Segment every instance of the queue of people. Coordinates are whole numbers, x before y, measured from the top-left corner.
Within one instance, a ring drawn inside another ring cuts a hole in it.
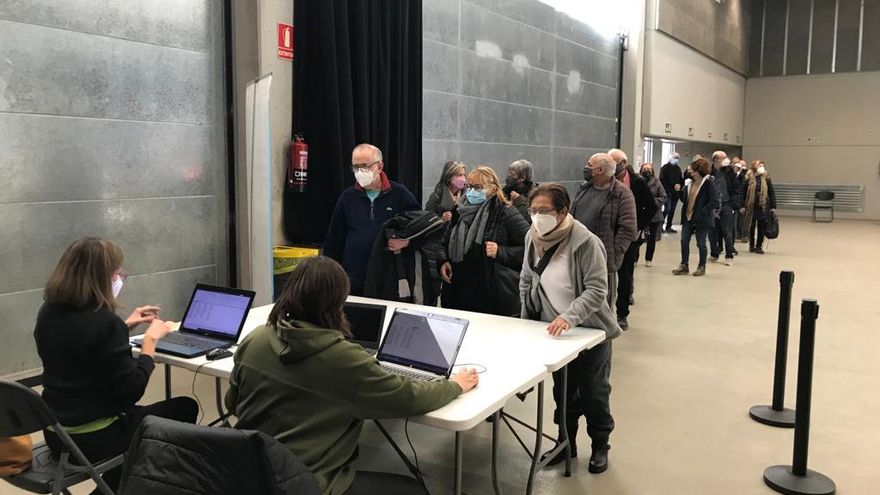
[[[288,446],[315,475],[322,494],[411,493],[420,490],[416,479],[354,469],[363,420],[417,415],[439,408],[478,385],[477,371],[467,368],[447,380],[423,382],[385,372],[365,349],[346,340],[351,334],[342,308],[347,296],[364,292],[372,249],[400,252],[413,247],[414,239],[380,235],[388,222],[407,213],[407,223],[425,220],[438,235],[427,275],[441,282],[441,306],[547,322],[546,332],[554,338],[579,325],[604,330],[607,339],[570,362],[567,390],[555,373],[553,395],[558,407],[563,396],[568,400],[568,415],[554,414],[560,440],[567,435],[577,456],[578,419],[585,417],[591,449],[588,471],[597,474],[606,471],[614,420],[610,409],[612,341],[626,329],[633,296],[633,272],[642,242],[647,243],[646,266],[651,266],[657,240],[670,229],[676,203],[681,200],[681,265],[672,273],[689,274],[690,238],[696,236],[700,260],[693,275],[704,275],[708,257],[734,257],[733,239],[748,228],[751,251],[761,253],[766,222],[776,205],[772,183],[761,160],[742,173],[744,162],[716,154],[712,164],[699,157],[681,175],[675,154],[656,178],[649,162],[637,174],[620,149],[589,156],[583,169],[584,181],[573,199],[561,184],[535,184],[533,164],[523,159],[510,164],[504,185],[492,168],[448,161],[423,211],[410,191],[386,177],[381,149],[366,143],[353,148],[351,167],[354,183],[339,196],[327,233],[324,255],[305,260],[291,274],[265,325],[254,330],[238,347],[225,405],[238,418],[237,427],[264,431]],[[151,414],[194,423],[199,409],[191,398],[176,398],[148,406],[137,406],[154,366],[155,343],[171,332],[155,305],[138,307],[125,321],[116,315],[117,298],[125,280],[122,249],[108,239],[84,238],[68,247],[48,281],[34,334],[44,369],[44,399],[89,459],[96,461],[125,451],[142,417]],[[129,330],[148,324],[140,355],[133,359],[128,342]],[[62,449],[52,431],[45,432],[51,449]],[[118,470],[104,476],[112,488],[118,483]],[[559,454],[549,464],[564,460]]]

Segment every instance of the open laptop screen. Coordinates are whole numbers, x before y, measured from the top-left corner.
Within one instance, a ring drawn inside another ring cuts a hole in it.
[[[226,338],[232,340],[236,338],[242,326],[253,299],[253,294],[246,291],[227,290],[199,285],[195,290],[191,301],[181,325],[181,330],[197,333],[219,338]]]
[[[440,375],[449,376],[465,334],[468,324],[467,320],[448,316],[406,309],[397,308],[393,316],[378,355],[378,360],[411,367]]]
[[[359,344],[366,348],[373,349],[378,348],[382,330],[384,326],[386,306],[380,305],[362,303],[346,302],[343,308],[347,319],[350,324],[352,336],[350,340]]]

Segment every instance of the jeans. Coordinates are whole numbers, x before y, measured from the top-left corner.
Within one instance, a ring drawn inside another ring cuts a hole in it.
[[[659,241],[661,234],[662,221],[650,224],[646,232],[646,261],[652,261],[654,254],[657,240]]]
[[[674,192],[670,194],[668,192],[666,202],[664,206],[664,217],[666,221],[666,230],[670,230],[672,224],[676,206],[678,201],[677,192]]]
[[[610,381],[612,350],[612,342],[608,341],[591,349],[583,351],[572,361],[568,364],[567,410],[566,421],[570,433],[576,432],[579,416],[585,416],[587,423],[587,432],[592,441],[593,447],[604,448],[615,425],[610,409],[610,398],[611,388]],[[557,407],[554,412],[554,422],[560,424],[560,409],[562,389],[562,371],[553,372],[553,396]],[[573,435],[570,440],[575,441]]]
[[[630,296],[633,294],[634,271],[639,255],[640,244],[636,241],[631,243],[625,254],[621,265],[618,271],[618,280],[616,306],[618,318],[627,318],[630,312],[629,307]]]
[[[711,255],[714,259],[719,257],[723,248],[725,252],[725,257],[731,260],[734,256],[734,238],[735,220],[732,206],[728,205],[722,205],[720,213],[720,218],[715,220],[715,227],[710,238]]]
[[[681,264],[688,265],[690,252],[690,240],[692,235],[696,234],[697,245],[699,253],[699,266],[705,266],[707,258],[707,238],[711,228],[703,226],[696,226],[689,222],[685,222],[682,226],[681,237]]]

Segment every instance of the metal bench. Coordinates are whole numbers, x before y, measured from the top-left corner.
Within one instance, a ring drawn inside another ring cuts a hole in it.
[[[816,199],[816,194],[822,191],[834,192],[833,209],[837,211],[864,213],[865,203],[865,187],[861,185],[806,184],[773,183],[777,201],[777,207],[781,209],[790,209],[813,210]]]

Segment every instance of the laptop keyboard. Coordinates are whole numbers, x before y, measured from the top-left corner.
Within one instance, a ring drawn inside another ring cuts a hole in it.
[[[217,340],[199,336],[185,334],[178,332],[172,332],[162,339],[160,342],[166,342],[188,347],[193,349],[206,350],[215,348],[226,344]]]
[[[427,375],[419,372],[407,370],[380,364],[380,367],[384,370],[390,373],[405,377],[413,380],[428,381],[433,381],[437,379],[437,376]]]

